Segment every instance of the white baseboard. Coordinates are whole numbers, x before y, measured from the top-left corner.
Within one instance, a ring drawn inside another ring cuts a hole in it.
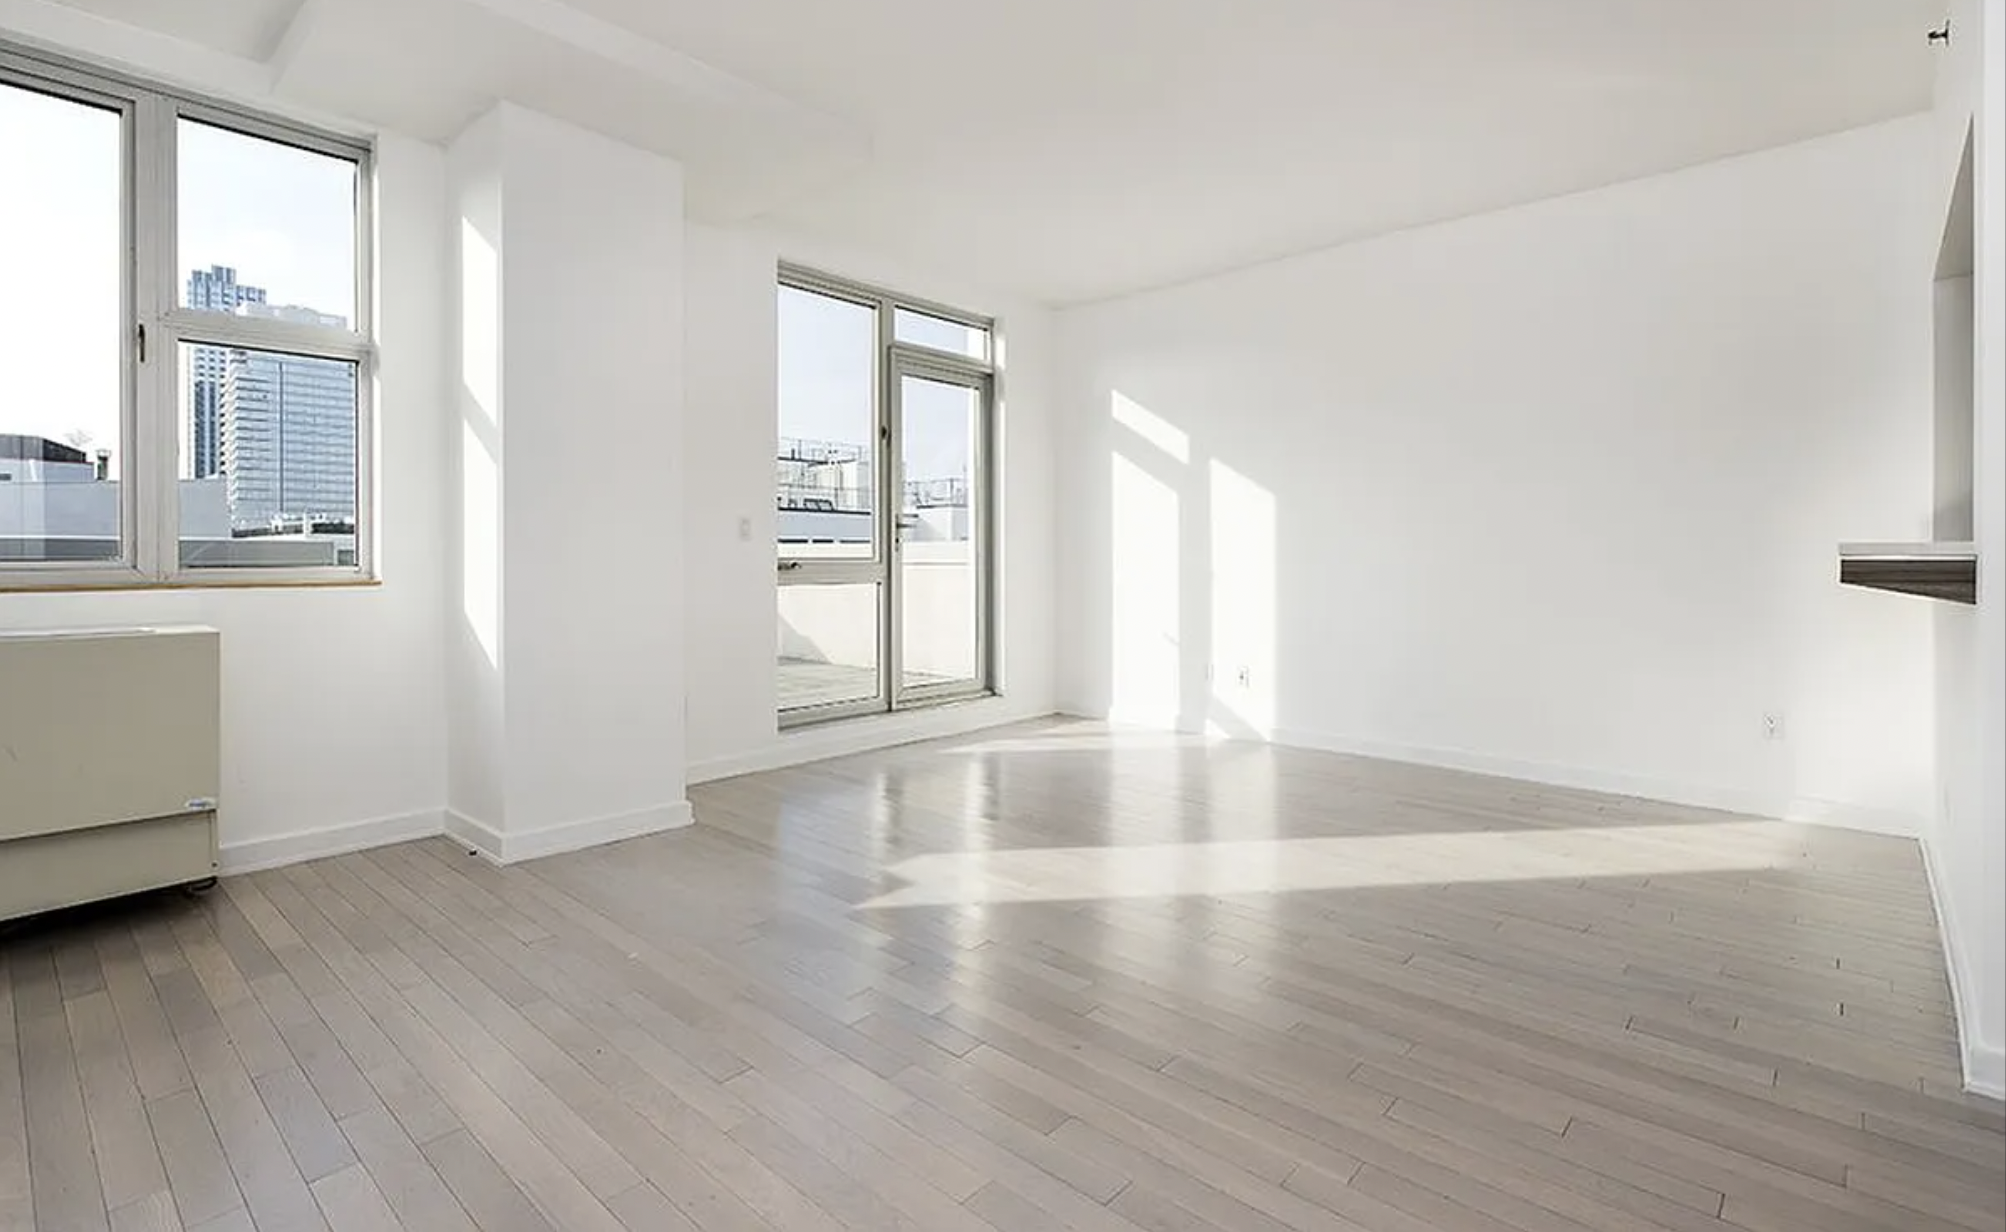
[[[502,864],[503,835],[492,827],[450,808],[443,812],[443,832],[446,837],[497,864]]]
[[[504,865],[573,851],[688,826],[695,820],[689,803],[685,800],[615,815],[573,822],[524,832],[504,832],[452,810],[445,811],[444,833],[494,863]]]
[[[220,872],[226,875],[253,872],[438,835],[444,828],[443,810],[434,809],[272,837],[222,843],[219,854]]]
[[[444,834],[500,865],[569,851],[690,825],[694,817],[686,800],[610,817],[585,820],[521,834],[505,834],[451,809],[435,809],[285,835],[222,844],[219,852],[220,872],[225,875],[254,872]]]
[[[750,751],[689,764],[685,778],[692,785],[928,740],[964,735],[987,729],[1049,716],[1055,712],[1048,704],[1013,704],[1010,698],[987,698],[919,710],[854,719],[778,733],[769,744]]]
[[[1964,1089],[1968,1092],[2006,1101],[2006,1051],[1976,1039],[1975,1015],[1968,1011],[1972,1003],[1969,977],[1957,938],[1962,935],[1949,913],[1949,902],[1940,891],[1941,884],[1931,843],[1925,837],[1921,843],[1925,873],[1943,952],[1953,1011],[1960,1041]]]
[[[1355,755],[1748,815],[1844,828],[1913,839],[1923,833],[1921,820],[1898,812],[1812,798],[1782,795],[1557,764],[1527,761],[1459,750],[1407,745],[1284,728],[1272,734],[1274,744]]]
[[[1967,1042],[1963,1050],[1965,1090],[1970,1093],[1987,1096],[1993,1099],[2006,1101],[2006,1049]]]

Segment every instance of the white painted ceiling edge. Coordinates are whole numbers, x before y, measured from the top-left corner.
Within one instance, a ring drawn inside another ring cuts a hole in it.
[[[0,31],[47,48],[118,64],[171,65],[176,84],[246,103],[276,105],[296,116],[318,116],[338,127],[382,128],[443,145],[498,101],[508,100],[678,160],[690,171],[690,210],[709,221],[738,222],[868,156],[869,140],[860,129],[553,0],[221,0],[183,5],[134,4],[126,0],[0,0]],[[270,48],[246,47],[239,28],[248,9],[283,12]]]
[[[503,98],[683,162],[692,219],[728,225],[756,219],[1058,305],[1109,298],[1386,232],[1615,183],[1928,109],[1934,68],[1923,33],[1941,17],[1942,0],[1246,0],[848,0],[121,0],[0,0],[0,29],[114,59],[117,46],[150,41],[145,62],[186,64],[185,85],[337,116],[442,143]]]

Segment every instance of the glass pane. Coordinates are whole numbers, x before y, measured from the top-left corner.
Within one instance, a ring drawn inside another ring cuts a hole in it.
[[[974,388],[906,374],[900,381],[902,497],[900,523],[901,674],[904,689],[978,681],[978,527],[974,475],[982,412],[982,394]]]
[[[983,360],[988,360],[990,338],[989,331],[905,308],[895,308],[894,313],[894,337],[898,342],[922,346]]]
[[[129,342],[121,290],[123,121],[119,112],[0,84],[0,265],[10,289],[0,299],[0,469],[0,563],[115,560],[121,557],[124,371]]]
[[[875,555],[876,489],[874,463],[877,328],[874,308],[783,285],[779,290],[777,521],[778,552],[782,558],[869,559]]]
[[[248,316],[266,316],[346,327],[355,319],[355,245],[358,168],[353,162],[190,120],[178,121],[178,255],[186,278],[180,290],[184,307]]]
[[[782,585],[778,589],[779,610],[777,660],[778,708],[783,712],[873,699],[881,696],[879,667],[880,649],[878,584],[864,583]]]
[[[357,562],[357,366],[347,361],[199,344],[183,344],[179,350],[180,558],[183,567],[261,567],[354,566]]]

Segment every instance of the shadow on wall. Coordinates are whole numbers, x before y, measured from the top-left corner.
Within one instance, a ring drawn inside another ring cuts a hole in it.
[[[1195,444],[1187,433],[1117,390],[1111,395],[1110,656],[1110,717],[1121,721],[1260,740],[1273,737],[1276,718],[1276,499],[1269,490]]]

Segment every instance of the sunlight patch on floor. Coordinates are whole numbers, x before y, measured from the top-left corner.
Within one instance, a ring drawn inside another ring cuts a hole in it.
[[[1807,862],[1802,826],[1783,822],[1749,822],[1340,837],[1069,848],[1006,849],[921,855],[890,866],[889,874],[904,884],[861,904],[873,908],[1247,894],[1775,869]]]

